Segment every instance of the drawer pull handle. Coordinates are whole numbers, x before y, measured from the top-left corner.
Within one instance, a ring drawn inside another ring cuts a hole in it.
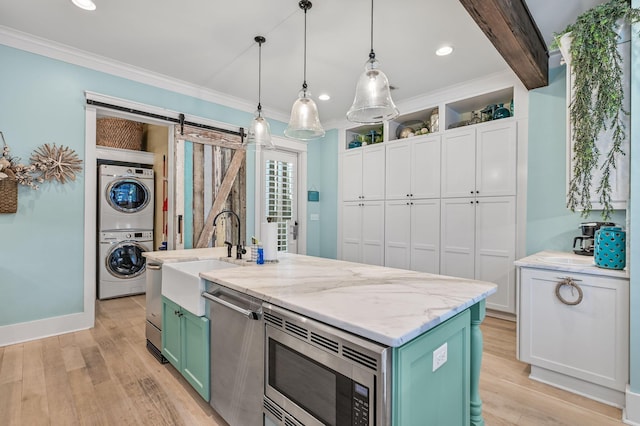
[[[556,286],[555,291],[556,296],[562,303],[570,306],[574,306],[580,304],[583,299],[583,292],[579,285],[575,282],[580,280],[575,280],[569,277],[567,277],[562,279]],[[560,289],[564,286],[570,286],[571,288],[572,295],[574,294],[573,290],[576,289],[578,293],[578,298],[573,301],[569,301],[563,298],[560,293]]]

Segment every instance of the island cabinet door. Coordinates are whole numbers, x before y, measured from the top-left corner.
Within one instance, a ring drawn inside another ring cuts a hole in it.
[[[162,353],[176,369],[181,370],[181,333],[180,306],[162,296]]]
[[[205,400],[209,402],[210,390],[210,356],[209,333],[210,321],[205,317],[198,317],[183,309],[181,329],[182,339],[182,366],[181,371],[184,377]]]
[[[470,311],[466,310],[433,329],[405,344],[393,350],[392,426],[421,426],[470,425]]]

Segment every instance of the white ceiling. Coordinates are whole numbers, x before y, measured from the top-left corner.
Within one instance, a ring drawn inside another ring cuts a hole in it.
[[[286,117],[301,87],[303,70],[303,36],[304,14],[296,0],[255,0],[233,1],[211,0],[94,0],[98,9],[92,13],[75,7],[70,0],[23,0],[0,2],[0,25],[141,68],[257,104],[258,78],[258,47],[252,38],[261,34],[267,39],[262,52],[262,103],[266,115]],[[507,65],[457,0],[376,0],[375,5],[374,47],[377,57],[395,90],[392,97],[397,102],[450,85],[507,69]],[[342,121],[353,99],[356,81],[368,57],[370,39],[370,0],[312,0],[313,4],[307,15],[307,82],[314,98],[327,92],[332,100],[317,101],[322,122]],[[560,31],[579,14],[603,0],[527,0],[528,6],[548,44],[554,31]],[[433,51],[445,44],[453,45],[454,53],[447,57],[436,57]]]

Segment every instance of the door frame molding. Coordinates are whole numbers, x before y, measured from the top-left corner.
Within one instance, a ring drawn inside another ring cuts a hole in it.
[[[281,137],[273,136],[272,140],[277,150],[297,154],[298,160],[296,182],[298,190],[297,212],[299,228],[298,239],[298,254],[306,254],[307,250],[307,199],[302,195],[306,192],[307,184],[307,144],[300,141],[288,139]],[[259,146],[256,149],[255,175],[254,208],[254,229],[256,234],[260,236],[262,219],[260,218],[264,199],[264,194],[261,187],[262,179],[262,167],[264,160],[263,151]]]

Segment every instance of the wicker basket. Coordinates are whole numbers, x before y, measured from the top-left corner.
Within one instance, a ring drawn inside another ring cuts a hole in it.
[[[6,178],[0,180],[0,213],[16,213],[18,204],[18,191],[17,187],[18,183],[15,179],[10,179]]]
[[[99,118],[97,121],[96,144],[99,145],[114,148],[134,150],[142,151],[143,133],[143,124],[141,123],[119,118]]]

